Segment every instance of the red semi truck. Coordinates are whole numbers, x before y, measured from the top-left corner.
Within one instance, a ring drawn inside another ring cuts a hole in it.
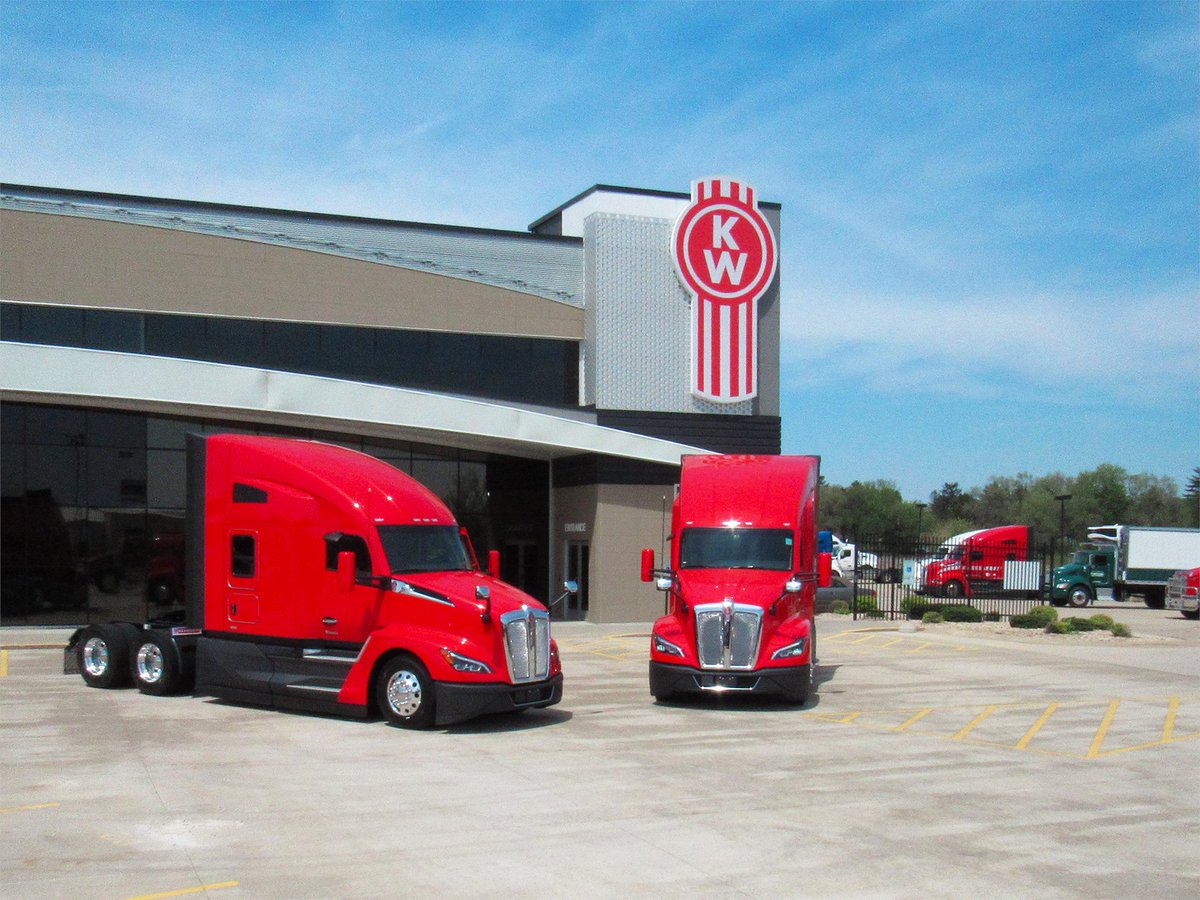
[[[1032,529],[1025,525],[1010,525],[977,530],[955,535],[943,543],[934,557],[924,562],[918,593],[953,598],[970,597],[980,591],[1004,588],[1006,563],[1028,561]],[[1035,590],[1037,586],[1027,585],[1024,590]]]
[[[257,705],[364,716],[377,709],[390,724],[408,727],[448,724],[487,713],[553,705],[561,700],[562,672],[546,606],[497,578],[498,554],[492,554],[488,572],[480,569],[466,534],[445,505],[428,489],[393,467],[365,454],[311,441],[235,435],[189,436],[184,621],[118,622],[82,628],[71,637],[66,660],[93,687],[118,687],[132,681],[146,694],[167,694],[193,685],[196,693]]]
[[[641,578],[668,593],[669,611],[653,625],[649,674],[651,694],[660,701],[682,694],[735,691],[779,695],[793,703],[803,703],[811,691],[815,645],[814,610],[816,587],[829,585],[833,554],[818,551],[817,514],[819,458],[807,456],[696,455],[683,458],[680,488],[673,506],[669,568],[655,570],[653,549],[642,550]]]

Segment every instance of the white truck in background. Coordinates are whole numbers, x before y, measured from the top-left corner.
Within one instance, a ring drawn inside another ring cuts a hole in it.
[[[879,570],[879,561],[877,555],[866,551],[858,552],[855,544],[844,542],[838,535],[834,534],[832,538],[833,550],[833,572],[840,580],[847,581],[854,578],[856,567],[859,580],[870,581],[876,580]]]

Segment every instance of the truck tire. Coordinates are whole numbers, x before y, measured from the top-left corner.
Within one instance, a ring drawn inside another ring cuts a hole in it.
[[[960,599],[964,597],[966,592],[965,586],[961,581],[951,580],[944,585],[943,592],[944,597],[951,599]]]
[[[376,681],[376,697],[378,708],[389,725],[415,729],[427,728],[434,722],[435,702],[432,681],[425,668],[415,659],[408,656],[399,656],[391,659],[379,670]]]
[[[1195,610],[1180,610],[1183,617],[1193,620],[1200,619],[1200,609]]]
[[[134,683],[142,693],[158,696],[173,694],[178,690],[182,676],[182,667],[178,649],[170,637],[157,632],[146,632],[135,642],[131,660],[131,672]]]
[[[80,673],[86,684],[97,688],[117,688],[129,683],[129,643],[125,631],[116,624],[103,624],[86,627],[76,645]]]
[[[1161,588],[1148,588],[1143,595],[1145,604],[1148,608],[1155,609],[1161,609],[1165,608],[1165,589]]]
[[[1078,584],[1073,586],[1069,589],[1067,601],[1070,606],[1076,608],[1082,608],[1087,606],[1093,601],[1093,596],[1090,588],[1085,585]]]
[[[786,703],[797,705],[801,705],[805,703],[812,692],[813,674],[813,665],[811,662],[801,667],[803,671],[801,686],[793,690],[787,691],[783,696]]]

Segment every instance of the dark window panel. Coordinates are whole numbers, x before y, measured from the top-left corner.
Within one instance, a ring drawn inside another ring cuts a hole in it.
[[[207,322],[207,342],[206,359],[234,365],[251,366],[261,366],[263,361],[264,343],[264,327],[262,322],[248,320],[209,318]]]
[[[142,414],[97,410],[88,410],[87,415],[87,445],[92,446],[121,447],[143,449],[146,445],[146,417]]]
[[[265,343],[265,352],[263,356],[263,367],[294,372],[309,372],[322,375],[325,364],[321,351],[321,326],[298,323],[265,323],[264,331]]]
[[[74,308],[28,305],[22,310],[21,321],[22,340],[26,342],[61,346],[78,347],[83,346],[84,331],[83,326],[83,310]]]
[[[201,360],[207,358],[205,319],[197,317],[166,315],[147,315],[145,321],[145,346],[147,354],[159,356]]]
[[[23,340],[21,333],[21,304],[3,303],[0,307],[0,340],[19,341]]]
[[[84,312],[84,341],[86,346],[95,349],[140,353],[145,351],[144,330],[144,316],[137,313],[103,310],[89,310]]]
[[[26,407],[20,404],[6,403],[0,403],[0,439],[5,443],[23,443],[26,438]]]
[[[29,443],[35,445],[71,445],[83,446],[86,441],[86,413],[83,409],[62,408],[38,405],[27,406],[26,421],[26,438]]]

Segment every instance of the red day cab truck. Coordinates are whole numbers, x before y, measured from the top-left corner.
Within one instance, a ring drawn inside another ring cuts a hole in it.
[[[650,692],[659,701],[679,695],[727,692],[774,694],[799,705],[811,693],[815,647],[814,608],[817,585],[829,586],[833,554],[818,553],[817,516],[819,458],[807,456],[697,455],[683,458],[679,492],[673,505],[669,568],[655,570],[653,549],[642,550],[641,578],[668,593],[668,612],[653,625],[649,670]]]
[[[1032,538],[1032,528],[1026,525],[1008,525],[966,532],[950,537],[939,549],[934,557],[924,562],[918,593],[957,599],[972,596],[982,591],[1004,589],[1006,564],[1027,561]]]
[[[132,681],[146,694],[168,694],[194,684],[195,693],[254,705],[363,716],[377,710],[390,724],[409,727],[449,724],[487,713],[554,705],[562,698],[562,672],[546,606],[496,577],[498,555],[493,554],[488,572],[480,569],[465,531],[438,497],[404,473],[366,454],[311,441],[226,434],[188,437],[188,510],[185,536],[184,621],[93,625],[74,633],[67,656],[92,687],[117,687]]]

